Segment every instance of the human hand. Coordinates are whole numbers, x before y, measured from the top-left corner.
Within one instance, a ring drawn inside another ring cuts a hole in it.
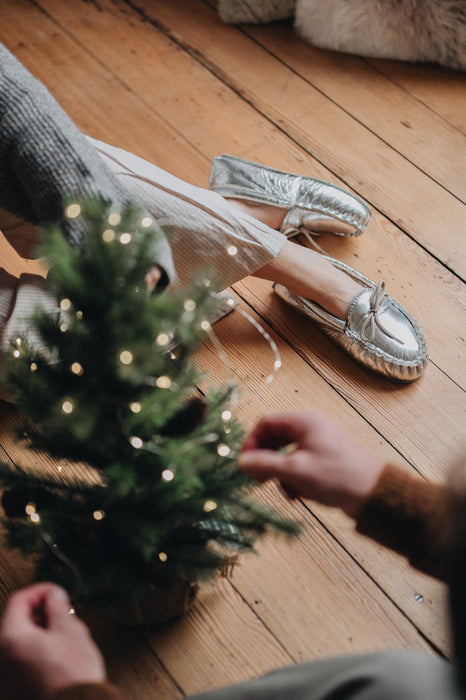
[[[8,601],[0,628],[0,655],[2,671],[2,685],[6,679],[18,697],[46,698],[58,690],[75,684],[104,682],[106,677],[105,667],[101,653],[93,641],[86,625],[70,612],[70,604],[67,594],[62,588],[50,583],[40,583],[14,593]]]
[[[239,461],[240,468],[262,482],[276,477],[288,496],[312,499],[326,505],[339,507],[352,517],[356,517],[365,500],[373,489],[384,466],[384,461],[363,448],[326,416],[317,412],[308,412],[268,415],[262,418],[243,443]],[[277,450],[291,445],[290,451],[284,453]]]
[[[152,293],[156,288],[162,277],[163,273],[162,269],[157,265],[153,265],[150,269],[146,274],[144,279],[145,279],[146,288],[149,293]]]

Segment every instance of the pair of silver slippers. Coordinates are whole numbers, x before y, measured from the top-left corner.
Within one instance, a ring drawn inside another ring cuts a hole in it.
[[[384,282],[376,283],[349,266],[333,258],[325,256],[337,269],[353,278],[363,289],[354,297],[345,320],[334,316],[312,301],[297,295],[278,283],[274,283],[274,291],[288,305],[316,324],[351,356],[367,368],[393,381],[405,383],[414,381],[420,377],[427,363],[428,356],[426,340],[420,325],[412,315],[385,292]],[[371,216],[369,208],[362,200],[341,188],[321,180],[274,169],[233,156],[223,155],[213,159],[209,187],[223,196],[255,203],[263,203],[288,209],[280,231],[290,238],[300,233],[310,239],[326,232],[347,236],[360,236],[369,223]]]

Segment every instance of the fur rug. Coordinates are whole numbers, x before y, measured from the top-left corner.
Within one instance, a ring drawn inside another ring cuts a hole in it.
[[[315,46],[368,56],[410,61],[435,62],[454,68],[466,69],[466,0],[297,0],[295,24],[297,32]]]
[[[295,15],[295,26],[297,33],[312,44],[319,47],[366,56],[421,62],[435,62],[449,67],[466,70],[466,0],[218,0],[219,13],[224,22],[267,22],[281,19]]]

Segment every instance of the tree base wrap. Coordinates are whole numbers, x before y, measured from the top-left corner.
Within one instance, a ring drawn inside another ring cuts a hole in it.
[[[141,597],[137,603],[110,608],[105,613],[105,617],[111,621],[123,626],[132,626],[161,624],[186,614],[195,602],[199,586],[195,582],[175,580],[169,584],[164,585],[158,584],[151,587],[148,592]]]

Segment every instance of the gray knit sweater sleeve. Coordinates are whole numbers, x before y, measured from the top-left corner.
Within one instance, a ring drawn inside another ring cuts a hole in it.
[[[117,205],[134,200],[108,169],[88,141],[57,103],[42,83],[35,79],[4,46],[0,43],[0,206],[30,222],[39,225],[59,222],[65,235],[71,244],[79,246],[83,238],[83,232],[79,220],[63,220],[64,203],[71,198],[96,197]],[[168,244],[165,239],[157,248],[157,259],[153,261],[164,268],[170,281],[175,276],[171,254]]]

